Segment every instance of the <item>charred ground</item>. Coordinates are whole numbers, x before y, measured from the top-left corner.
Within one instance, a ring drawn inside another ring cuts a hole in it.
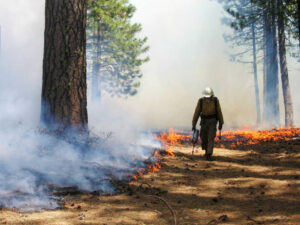
[[[215,153],[215,161],[208,162],[203,159],[203,151],[198,147],[195,155],[191,156],[191,146],[187,143],[173,148],[174,156],[163,156],[160,171],[146,174],[129,183],[119,182],[115,184],[120,194],[109,196],[100,196],[96,194],[66,192],[62,197],[63,208],[58,210],[44,211],[37,213],[22,213],[12,210],[2,209],[0,215],[0,224],[147,224],[174,224],[174,212],[176,216],[177,224],[296,224],[300,224],[300,207],[300,145],[298,137],[287,141],[270,141],[225,148],[216,148]]]

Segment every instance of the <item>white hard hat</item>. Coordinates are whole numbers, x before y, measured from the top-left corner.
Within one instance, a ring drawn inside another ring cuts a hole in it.
[[[213,88],[207,87],[206,87],[202,93],[204,97],[209,98],[213,96],[214,94],[213,90],[211,89]]]

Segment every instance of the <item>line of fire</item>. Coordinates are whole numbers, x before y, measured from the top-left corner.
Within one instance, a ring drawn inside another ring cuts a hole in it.
[[[0,225],[168,225],[255,225],[259,224],[292,225],[300,224],[300,80],[300,0],[150,0],[17,0],[0,1]]]

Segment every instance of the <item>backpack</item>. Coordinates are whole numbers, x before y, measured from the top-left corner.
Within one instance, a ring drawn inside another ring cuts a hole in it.
[[[213,97],[215,106],[215,114],[207,116],[203,115],[201,115],[201,118],[204,119],[216,118],[218,121],[217,110],[217,98],[215,97]],[[200,99],[200,105],[202,111],[203,108],[203,98]]]

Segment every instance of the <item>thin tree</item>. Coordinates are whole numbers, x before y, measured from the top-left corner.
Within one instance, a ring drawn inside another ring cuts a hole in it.
[[[247,45],[247,37],[251,37],[252,42],[254,77],[257,71],[255,60],[256,41],[261,44],[259,50],[263,49],[263,120],[265,125],[275,127],[280,125],[279,100],[279,78],[278,57],[279,55],[282,85],[285,113],[285,126],[293,126],[293,113],[292,100],[289,83],[287,62],[286,55],[286,45],[291,46],[290,50],[294,49],[292,39],[298,39],[299,21],[298,0],[248,0],[231,0],[223,3],[231,7],[226,11],[235,18],[231,24],[239,34],[234,38],[240,42],[234,42]],[[262,24],[262,27],[255,25],[256,24]],[[248,54],[247,50],[242,54]],[[248,9],[251,3],[251,10]],[[251,32],[248,30],[251,26]],[[259,38],[256,37],[259,33]],[[298,55],[292,53],[292,55]],[[240,34],[241,31],[244,33]]]
[[[257,66],[258,62],[258,51],[261,50],[262,36],[258,34],[262,28],[259,26],[259,22],[260,18],[256,14],[256,9],[254,4],[249,0],[231,0],[229,1],[221,1],[223,4],[226,11],[230,14],[231,18],[223,18],[224,23],[231,26],[234,30],[233,35],[224,35],[226,42],[230,41],[234,47],[239,45],[240,52],[233,54],[231,54],[231,58],[235,61],[242,63],[250,63],[252,64],[254,83],[255,97],[256,105],[257,125],[261,125],[261,113],[259,91]],[[245,61],[244,57],[248,58],[249,54],[252,54],[252,60]],[[258,43],[260,43],[258,49],[257,48]]]
[[[272,0],[231,0],[229,1],[222,1],[227,7],[227,11],[233,18],[231,25],[239,34],[238,38],[240,43],[245,46],[251,46],[253,58],[252,62],[255,87],[255,93],[257,105],[257,119],[259,122],[259,94],[257,76],[257,50],[263,50],[264,74],[263,85],[264,83],[263,94],[263,120],[265,125],[275,127],[280,125],[279,100],[279,91],[278,64],[277,35],[276,30],[277,26],[276,21],[276,3]],[[249,51],[246,51],[242,53],[247,56]],[[257,49],[257,43],[261,46]]]
[[[284,104],[285,112],[285,126],[288,127],[292,127],[293,125],[293,109],[291,93],[290,89],[288,71],[286,55],[286,44],[285,29],[285,25],[284,16],[285,12],[284,5],[282,0],[277,0],[277,7],[278,19],[277,21],[278,29],[279,49],[281,76],[283,95]]]
[[[256,19],[252,18],[251,25],[252,42],[252,46],[253,64],[254,82],[255,90],[256,105],[257,117],[257,124],[260,125],[261,123],[261,111],[260,107],[259,90],[258,80],[257,69],[257,56],[256,39],[255,24],[255,20]],[[253,5],[251,1],[251,15],[253,15]]]
[[[273,0],[263,1],[264,22],[264,37],[265,51],[264,58],[265,56],[264,65],[264,102],[263,119],[266,126],[277,127],[280,125],[279,97],[279,89],[278,66],[278,55],[277,46],[276,25],[275,4]]]
[[[45,19],[44,48],[43,71],[42,96],[41,115],[41,122],[51,129],[64,129],[69,128],[77,130],[86,130],[88,121],[87,111],[86,84],[86,55],[85,51],[86,45],[86,17],[87,13],[86,0],[46,0]]]

